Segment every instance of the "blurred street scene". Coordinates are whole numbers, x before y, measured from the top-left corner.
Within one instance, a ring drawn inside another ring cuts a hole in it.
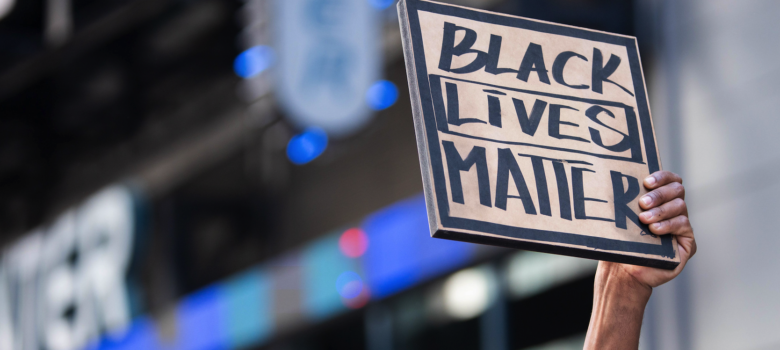
[[[431,349],[582,349],[591,310],[595,261],[492,247],[430,238],[395,0],[0,0],[0,350],[82,350],[351,349],[384,350]],[[780,2],[745,0],[452,0],[449,3],[638,37],[663,168],[682,174],[700,251],[679,278],[655,290],[646,311],[640,347],[645,350],[724,349],[780,349],[780,253],[780,237],[770,220],[778,209],[780,160],[780,97],[780,23]]]

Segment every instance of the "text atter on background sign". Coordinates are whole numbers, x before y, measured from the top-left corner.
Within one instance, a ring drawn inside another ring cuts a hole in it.
[[[134,316],[133,297],[128,281],[141,220],[139,207],[141,203],[138,194],[128,186],[114,185],[94,195],[77,207],[69,209],[50,224],[35,230],[4,250],[0,256],[0,350],[78,350],[94,344],[104,332],[117,337],[123,334]]]
[[[405,0],[398,5],[431,233],[437,237],[672,269],[679,264],[676,242],[670,235],[655,237],[639,219],[638,198],[646,192],[641,180],[661,168],[635,38],[425,1]]]

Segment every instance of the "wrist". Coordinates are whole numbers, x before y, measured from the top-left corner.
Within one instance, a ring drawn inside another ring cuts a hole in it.
[[[597,272],[594,287],[594,300],[590,324],[586,341],[586,349],[637,349],[640,329],[645,307],[653,290],[649,285],[642,283],[624,269],[624,265],[615,263],[600,262]]]
[[[595,297],[607,297],[611,299],[618,298],[634,304],[641,305],[643,310],[652,293],[652,287],[649,285],[640,281],[625,269],[625,265],[617,263],[604,262],[600,262],[597,270],[594,288]]]

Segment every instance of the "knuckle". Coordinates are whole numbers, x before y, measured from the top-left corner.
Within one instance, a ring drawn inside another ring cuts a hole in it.
[[[681,226],[680,221],[675,218],[668,220],[669,222],[669,231],[671,232],[675,232],[680,233],[678,232]]]
[[[668,223],[667,221],[658,221],[660,222],[653,223],[650,227],[651,231],[652,231],[658,234],[664,233]]]
[[[653,203],[656,203],[662,199],[662,196],[660,192],[661,191],[655,190],[650,192],[649,191],[648,195],[652,200]]]
[[[671,183],[673,182],[677,183],[680,183],[681,181],[681,177],[677,174],[673,172],[668,171],[666,172],[667,176],[667,180]]]
[[[666,188],[662,189],[660,189],[657,194],[657,204],[660,205],[666,204],[669,200],[669,198],[672,198],[670,191]]]

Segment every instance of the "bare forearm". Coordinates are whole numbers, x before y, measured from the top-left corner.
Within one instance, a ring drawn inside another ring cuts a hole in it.
[[[585,344],[585,349],[637,349],[644,310],[652,291],[650,287],[639,282],[633,277],[623,270],[620,264],[600,262],[594,287],[594,300],[592,314]]]
[[[676,174],[666,171],[658,171],[644,179],[644,185],[650,192],[642,197],[639,202],[641,208],[640,219],[656,235],[673,235],[677,241],[680,264],[673,270],[664,270],[647,267],[606,262],[599,263],[594,286],[594,300],[591,318],[584,349],[637,349],[644,310],[652,292],[652,287],[657,287],[675,278],[684,268],[688,260],[696,253],[697,247],[692,227],[688,218],[688,211],[684,200],[685,192],[681,178]]]

